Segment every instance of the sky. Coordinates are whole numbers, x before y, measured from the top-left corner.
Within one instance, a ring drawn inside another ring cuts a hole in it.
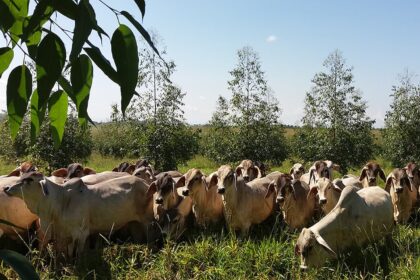
[[[356,88],[360,89],[368,105],[368,115],[376,121],[375,126],[382,127],[385,114],[390,107],[392,86],[398,84],[398,75],[406,71],[420,75],[420,21],[418,17],[420,1],[362,0],[346,1],[336,0],[250,1],[246,0],[212,1],[182,0],[148,0],[146,4],[146,12],[143,23],[145,27],[158,33],[167,49],[167,57],[175,61],[177,69],[172,79],[186,93],[184,110],[186,119],[190,124],[203,124],[208,122],[216,106],[216,101],[219,94],[228,98],[231,94],[227,88],[227,81],[231,78],[229,73],[237,63],[236,51],[245,46],[250,46],[258,53],[269,84],[282,109],[281,120],[284,124],[299,125],[302,117],[305,93],[312,87],[311,80],[317,72],[324,70],[322,64],[328,54],[337,49],[341,51],[348,65],[354,67],[353,71]],[[111,104],[120,103],[120,88],[112,82],[96,67],[88,111],[94,121],[108,121],[111,111]],[[92,0],[99,24],[111,35],[118,23],[115,16],[97,0]],[[119,1],[106,1],[119,10],[127,10],[140,20],[140,13],[133,0]],[[6,85],[9,70],[0,80],[0,109],[6,110]],[[111,60],[109,39],[104,39],[102,46],[94,33],[92,40],[96,42],[107,57]],[[13,65],[21,64],[22,56],[17,48]],[[68,53],[72,42],[65,40]],[[4,46],[5,40],[0,38],[0,46]],[[63,26],[68,24],[64,19]]]

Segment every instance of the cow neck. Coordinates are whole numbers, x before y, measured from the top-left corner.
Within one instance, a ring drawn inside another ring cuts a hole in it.
[[[62,186],[59,185],[47,179],[46,179],[39,182],[39,186],[41,191],[38,193],[40,194],[37,200],[35,207],[35,212],[40,216],[47,216],[49,217],[54,215],[57,210],[55,205],[61,205],[62,195],[56,195],[62,192]],[[44,188],[48,193],[47,195],[42,192]]]
[[[203,210],[208,203],[207,196],[207,192],[206,188],[202,182],[201,181],[200,186],[199,186],[194,189],[198,189],[198,191],[193,193],[192,193],[191,197],[193,201],[193,206],[198,205],[201,209],[199,210]]]

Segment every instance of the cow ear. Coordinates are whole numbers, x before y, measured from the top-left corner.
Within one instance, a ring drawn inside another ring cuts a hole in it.
[[[271,194],[275,192],[275,181],[273,180],[269,185],[267,189],[267,191],[265,197],[266,198],[268,198]]]
[[[175,189],[182,187],[184,187],[186,182],[186,179],[184,174],[183,176],[179,178],[179,179],[174,186]]]
[[[135,165],[131,165],[124,171],[130,174],[132,174],[133,173],[135,169]]]
[[[367,169],[365,168],[363,168],[361,173],[359,177],[359,181],[362,181],[366,178],[367,174]]]
[[[211,186],[216,186],[218,181],[218,175],[215,173],[211,174],[210,177],[209,184],[208,188],[210,189],[213,187]]]
[[[155,181],[153,182],[149,185],[148,191],[147,189],[146,196],[148,197],[152,196],[156,191],[156,182]]]
[[[341,193],[343,188],[345,187],[342,181],[340,180],[339,180],[334,183],[333,184],[333,190],[334,190]]]
[[[258,166],[254,166],[254,170],[257,175],[257,178],[262,178],[262,174],[260,168]]]
[[[315,179],[314,174],[315,169],[312,168],[310,171],[309,180],[309,185],[311,184],[312,176],[313,178],[315,183]]]
[[[379,176],[385,183],[386,181],[386,177],[384,172],[382,168],[379,167]]]
[[[20,176],[20,168],[13,170],[12,172],[7,175],[7,177],[13,177]]]
[[[209,189],[209,185],[207,183],[205,175],[204,174],[201,178],[203,184],[204,184],[206,191],[210,190]]]
[[[294,171],[294,168],[292,167],[289,172],[290,175],[293,175]]]
[[[60,177],[64,178],[68,176],[68,170],[65,168],[61,168],[59,169],[58,169],[54,171],[53,171],[51,175],[53,176]]]
[[[118,167],[116,167],[112,169],[112,172],[118,172]]]
[[[83,170],[84,175],[87,175],[96,174],[96,171],[88,167],[85,167]]]
[[[235,172],[238,177],[242,175],[242,168],[243,167],[239,166],[235,169]]]
[[[386,180],[385,189],[389,194],[390,192],[390,190],[392,182],[392,177],[390,174]]]
[[[307,196],[307,200],[309,200],[313,197],[315,197],[315,196],[318,192],[318,188],[316,187],[312,187],[308,193]]]
[[[340,165],[336,164],[333,164],[332,167],[332,169],[336,171],[340,171],[341,168]]]
[[[316,241],[325,249],[326,249],[326,251],[335,257],[338,255],[331,249],[331,248],[323,238],[318,234],[314,234],[315,236]]]

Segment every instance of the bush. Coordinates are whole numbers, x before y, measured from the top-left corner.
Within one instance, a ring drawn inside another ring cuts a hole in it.
[[[15,161],[25,159],[30,159],[39,166],[51,170],[65,166],[73,162],[85,162],[90,155],[93,145],[90,128],[84,129],[80,128],[77,117],[70,114],[65,125],[65,130],[61,146],[57,149],[54,148],[54,143],[52,138],[48,119],[45,120],[41,128],[40,134],[35,143],[31,143],[30,134],[30,124],[28,118],[25,119],[20,130],[15,142],[12,142],[8,128],[7,121],[0,126],[1,134],[5,136],[0,145],[0,154],[9,160]]]

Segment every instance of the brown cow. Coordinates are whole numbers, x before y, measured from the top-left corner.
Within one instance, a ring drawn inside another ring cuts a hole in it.
[[[192,216],[192,202],[191,198],[182,196],[182,188],[184,185],[182,181],[178,184],[179,179],[174,179],[169,173],[161,173],[156,176],[157,180],[151,183],[147,194],[154,197],[154,206],[153,206],[155,218],[161,226],[164,234],[166,234],[172,239],[176,240],[180,238],[184,232]]]
[[[236,173],[229,165],[223,165],[218,169],[217,173],[213,174],[210,181],[210,184],[215,184],[217,179],[218,193],[222,195],[224,206],[224,213],[227,224],[231,230],[240,230],[242,235],[247,235],[251,225],[261,223],[269,217],[273,211],[275,203],[275,198],[274,191],[268,187],[267,179],[262,178],[261,185],[257,183],[246,183],[241,175],[241,169],[236,169]]]
[[[236,168],[236,173],[242,175],[243,178],[245,182],[248,182],[254,180],[254,179],[263,177],[260,168],[254,164],[255,163],[251,160],[243,160]]]
[[[394,209],[394,218],[397,223],[406,223],[414,209],[417,201],[417,191],[412,184],[411,184],[405,169],[396,168],[389,174],[386,183],[385,189],[391,196],[392,202]]]
[[[193,168],[183,175],[178,182],[179,185],[185,185],[186,187],[181,194],[191,197],[192,201],[192,208],[197,224],[202,227],[206,227],[210,224],[218,224],[223,218],[223,204],[222,197],[217,192],[216,184],[211,184],[212,173],[208,178],[198,169]]]
[[[363,183],[363,187],[376,186],[377,186],[377,177],[379,176],[384,182],[386,181],[386,177],[384,172],[380,166],[380,165],[374,162],[368,162],[363,168],[360,175],[359,180]]]

